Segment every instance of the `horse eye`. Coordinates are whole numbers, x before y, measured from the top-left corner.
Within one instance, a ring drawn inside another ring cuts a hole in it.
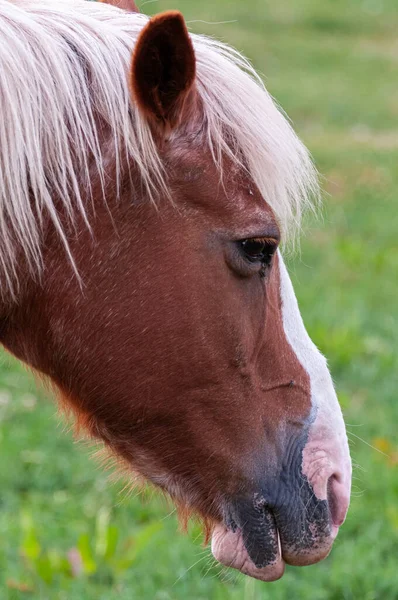
[[[244,257],[249,261],[253,263],[260,263],[265,266],[270,266],[272,258],[277,248],[277,242],[268,238],[249,238],[240,241],[239,243]]]

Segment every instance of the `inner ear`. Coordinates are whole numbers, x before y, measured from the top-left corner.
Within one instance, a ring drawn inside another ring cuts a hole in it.
[[[184,105],[191,96],[194,86],[196,65],[194,49],[181,13],[177,11],[168,11],[152,18],[142,31],[137,41],[133,57],[131,73],[131,86],[133,97],[146,117],[174,128],[182,118]]]

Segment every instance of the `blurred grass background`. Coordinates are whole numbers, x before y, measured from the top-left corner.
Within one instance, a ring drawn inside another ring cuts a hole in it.
[[[152,13],[171,8],[181,9],[193,30],[217,36],[243,51],[266,78],[267,87],[293,120],[294,126],[312,152],[323,178],[325,205],[322,220],[311,224],[302,242],[301,254],[289,263],[304,319],[314,340],[329,359],[347,423],[355,468],[351,510],[330,557],[318,565],[302,569],[288,568],[281,582],[262,584],[216,567],[201,543],[198,527],[192,526],[187,537],[178,533],[175,516],[159,498],[148,492],[143,500],[121,491],[121,485],[109,483],[107,474],[90,459],[90,448],[75,444],[57,417],[55,406],[36,390],[31,376],[5,356],[0,371],[0,598],[6,600],[34,599],[47,600],[185,599],[196,600],[281,600],[289,597],[300,600],[398,600],[398,441],[397,437],[398,247],[398,168],[398,85],[398,6],[395,0],[248,0],[244,2],[236,0],[151,0],[140,3],[141,10]]]

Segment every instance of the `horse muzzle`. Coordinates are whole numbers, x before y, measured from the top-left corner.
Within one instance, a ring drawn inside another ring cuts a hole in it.
[[[310,489],[309,485],[303,482],[303,491],[298,499],[277,504],[261,493],[256,493],[252,498],[235,500],[226,510],[223,523],[215,527],[212,539],[212,552],[217,561],[226,566],[237,569],[245,574],[264,581],[272,581],[280,578],[284,574],[285,563],[298,566],[310,565],[320,561],[328,555],[338,532],[339,524],[334,522],[332,511],[336,511],[336,505],[341,516],[349,507],[333,496],[333,500],[318,500]]]
[[[264,581],[273,581],[283,576],[285,564],[300,566],[313,564],[325,558],[329,553],[336,537],[340,526],[344,521],[349,506],[350,486],[350,462],[343,463],[344,471],[335,470],[330,460],[319,459],[314,470],[316,478],[309,478],[302,472],[302,451],[301,444],[294,444],[295,450],[290,455],[290,459],[273,476],[269,475],[256,483],[254,490],[230,499],[224,504],[223,523],[216,526],[212,539],[212,552],[217,561],[226,566],[235,568],[248,575]]]

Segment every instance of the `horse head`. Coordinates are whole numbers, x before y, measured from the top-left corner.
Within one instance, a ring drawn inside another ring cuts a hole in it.
[[[287,239],[289,229],[314,186],[313,169],[307,153],[248,65],[241,56],[215,41],[189,35],[181,14],[173,11],[150,18],[132,12],[126,14],[114,7],[76,2],[76,9],[91,19],[96,52],[104,52],[95,68],[87,39],[76,35],[62,51],[74,61],[70,82],[78,81],[66,101],[64,88],[52,91],[65,111],[58,117],[50,100],[45,110],[45,71],[35,75],[33,89],[42,101],[35,104],[58,120],[34,138],[34,120],[21,116],[21,131],[25,127],[26,153],[33,138],[42,143],[43,174],[37,182],[38,161],[20,160],[14,164],[31,166],[26,206],[32,208],[30,225],[39,221],[40,276],[33,276],[28,252],[18,246],[25,235],[23,216],[8,212],[8,224],[17,234],[10,239],[18,249],[9,279],[19,278],[12,294],[3,294],[1,341],[14,354],[53,382],[62,400],[72,407],[79,423],[125,463],[210,524],[214,557],[224,564],[268,582],[282,576],[285,564],[308,565],[327,556],[349,505],[351,466],[343,418],[325,360],[306,332],[279,245]],[[59,123],[68,116],[69,137]],[[106,27],[105,46],[97,42]],[[55,146],[63,134],[68,142]],[[131,63],[125,48],[131,44]],[[118,76],[114,89],[108,83]]]

